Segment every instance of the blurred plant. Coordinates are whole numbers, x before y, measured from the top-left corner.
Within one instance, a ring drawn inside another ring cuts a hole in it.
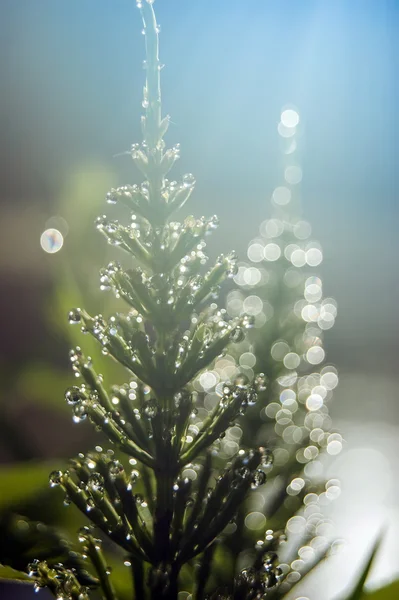
[[[221,373],[226,369],[240,372],[249,380],[253,380],[255,368],[266,375],[268,384],[262,392],[255,408],[248,410],[238,429],[234,429],[225,444],[244,443],[268,444],[273,450],[274,464],[261,494],[249,500],[238,521],[237,551],[241,550],[243,531],[256,530],[253,515],[265,515],[271,529],[286,528],[294,534],[295,542],[286,545],[282,557],[283,582],[273,595],[280,597],[315,567],[329,551],[331,524],[323,515],[323,506],[340,494],[339,483],[335,478],[325,482],[323,478],[325,457],[337,455],[342,447],[342,436],[332,428],[328,407],[338,380],[336,368],[324,365],[323,333],[333,326],[336,315],[336,302],[330,298],[323,299],[321,279],[311,271],[321,263],[322,252],[318,243],[309,240],[311,229],[309,223],[299,218],[298,184],[301,178],[301,170],[297,163],[293,166],[293,153],[297,148],[298,112],[292,108],[282,112],[279,128],[286,143],[285,185],[277,187],[272,194],[272,217],[261,224],[259,237],[252,240],[248,247],[249,263],[240,263],[234,281],[242,290],[232,290],[227,297],[227,312],[232,319],[246,312],[254,317],[255,327],[249,335],[237,345],[230,363],[220,361]],[[258,516],[259,525],[264,520]]]
[[[195,179],[187,173],[180,183],[165,178],[179,156],[179,145],[165,150],[164,138],[170,117],[162,118],[157,25],[151,0],[137,0],[144,22],[146,52],[142,126],[144,142],[133,146],[129,154],[146,179],[142,184],[111,189],[106,200],[125,208],[131,219],[127,226],[100,216],[96,226],[111,245],[123,249],[128,257],[125,266],[113,260],[100,274],[101,288],[115,292],[115,313],[106,321],[100,313],[93,317],[80,308],[70,311],[68,320],[97,341],[85,356],[79,346],[69,353],[74,373],[83,383],[68,388],[65,397],[76,422],[90,420],[112,450],[97,446],[93,452],[78,455],[66,469],[51,472],[50,485],[65,490],[64,504],[72,504],[92,523],[79,531],[82,552],[77,552],[53,528],[10,514],[0,521],[0,529],[9,540],[0,561],[20,571],[29,560],[28,572],[36,590],[46,585],[58,599],[82,600],[99,595],[108,600],[130,597],[176,599],[179,591],[196,600],[203,598],[243,600],[284,597],[300,579],[316,565],[330,545],[321,537],[326,525],[318,506],[338,492],[335,480],[321,489],[319,456],[324,450],[335,455],[342,438],[331,430],[326,405],[338,380],[334,369],[311,370],[324,360],[321,331],[328,328],[335,318],[335,303],[321,300],[321,281],[301,274],[303,264],[318,264],[320,249],[300,245],[308,225],[280,214],[261,226],[265,237],[250,244],[249,257],[270,260],[275,270],[243,266],[237,272],[235,253],[219,257],[215,265],[202,275],[206,261],[204,236],[217,227],[217,219],[187,217],[183,224],[171,220],[173,213],[184,205],[193,191]],[[221,282],[230,277],[245,289],[267,282],[256,296],[230,292],[226,311],[215,304]],[[374,552],[349,600],[360,597]],[[120,375],[126,383],[107,387],[109,373]],[[245,342],[245,331],[255,321],[255,336]],[[109,370],[106,364],[111,356],[118,368]],[[279,207],[290,190],[281,188]],[[122,300],[130,307],[128,313],[122,312]],[[262,406],[260,427],[258,397]],[[92,366],[100,364],[101,374]]]

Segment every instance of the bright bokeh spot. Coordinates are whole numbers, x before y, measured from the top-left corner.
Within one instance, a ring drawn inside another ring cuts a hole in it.
[[[332,390],[336,388],[338,384],[338,376],[335,372],[331,371],[326,371],[322,376],[320,381],[323,386],[328,390]]]
[[[250,295],[244,300],[243,304],[243,308],[244,312],[249,314],[252,315],[256,315],[260,313],[262,311],[263,305],[261,298],[255,295]]]
[[[254,367],[256,363],[256,359],[255,355],[251,352],[245,352],[240,356],[239,361],[240,366],[250,367],[250,368]]]
[[[215,371],[207,371],[203,373],[200,376],[199,380],[202,387],[206,390],[212,389],[218,382],[220,378],[219,377],[218,373]]]
[[[59,251],[63,246],[64,240],[63,236],[59,230],[52,228],[45,230],[42,234],[40,238],[40,244],[43,250],[48,253],[55,253]]]
[[[306,521],[304,517],[300,516],[293,516],[287,523],[287,530],[291,533],[297,534],[298,533],[302,533],[305,529],[306,525]]]
[[[265,246],[264,251],[264,258],[269,261],[275,261],[279,259],[281,255],[281,249],[277,244],[273,243],[270,243]]]
[[[300,249],[297,249],[292,252],[290,259],[292,263],[295,267],[303,267],[306,263],[306,254],[304,250]]]
[[[286,167],[284,174],[285,179],[289,184],[294,185],[300,183],[302,179],[302,170],[299,166],[293,165]]]
[[[291,109],[285,109],[281,114],[281,122],[285,127],[290,128],[295,128],[299,123],[300,119],[299,115],[295,110]]]
[[[260,233],[264,236],[270,238],[274,238],[280,236],[284,230],[284,226],[283,222],[278,219],[269,219],[262,222],[260,226]]]
[[[261,262],[263,259],[263,254],[264,248],[262,244],[255,242],[248,247],[247,254],[249,259],[253,262]]]
[[[307,352],[306,357],[309,363],[314,365],[319,364],[323,361],[325,357],[325,353],[324,349],[320,346],[312,346]]]
[[[283,361],[284,365],[287,369],[295,369],[299,366],[300,362],[300,358],[298,354],[293,352],[288,352],[285,356]]]
[[[287,343],[283,341],[279,341],[274,344],[273,345],[271,349],[271,355],[274,360],[281,361],[283,360],[285,356],[290,350],[290,349]]]
[[[311,232],[311,228],[310,224],[306,221],[299,221],[295,224],[294,229],[294,233],[295,237],[302,240],[306,239],[310,236]]]
[[[290,189],[284,186],[279,186],[273,191],[272,198],[274,202],[278,205],[282,206],[286,205],[290,202],[291,198],[291,193]]]
[[[245,269],[243,273],[243,279],[245,284],[250,286],[254,286],[258,284],[261,280],[261,274],[260,270],[255,267],[250,267]]]
[[[306,253],[306,261],[308,265],[314,267],[314,266],[318,266],[322,261],[323,257],[321,250],[319,248],[313,247],[315,248],[310,248]]]
[[[311,394],[308,398],[306,402],[306,406],[309,411],[315,411],[319,409],[323,406],[323,399],[321,395],[319,394]]]
[[[245,519],[245,525],[248,529],[252,530],[256,530],[260,529],[264,527],[266,523],[266,517],[260,512],[255,511],[248,514]]]

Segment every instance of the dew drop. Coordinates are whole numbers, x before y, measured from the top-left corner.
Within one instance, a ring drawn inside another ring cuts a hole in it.
[[[36,576],[37,576],[38,572],[39,559],[34,559],[32,562],[27,565],[27,569],[29,577]]]
[[[76,404],[73,408],[73,415],[72,420],[73,418],[74,423],[80,423],[80,422],[85,420],[87,416],[86,408],[84,404],[83,403],[81,404]]]
[[[49,479],[50,487],[54,487],[60,485],[62,482],[63,472],[59,470],[54,470],[56,471],[51,472],[49,476]]]
[[[240,478],[241,479],[246,479],[250,474],[251,473],[249,468],[245,467],[241,467],[235,471],[236,476]]]
[[[88,487],[94,491],[102,493],[104,490],[104,480],[103,476],[99,473],[93,473],[89,476],[88,481]]]
[[[155,400],[149,400],[146,404],[144,408],[144,413],[147,417],[151,419],[155,417],[157,415],[158,411],[158,406]]]
[[[251,489],[255,489],[262,485],[266,482],[266,475],[262,470],[258,470],[254,473],[253,478],[251,484]]]
[[[71,324],[77,324],[81,322],[81,309],[79,308],[75,308],[77,309],[72,309],[68,314],[68,322]]]
[[[260,373],[255,376],[254,383],[254,387],[258,393],[264,392],[267,388],[267,379],[264,373]]]
[[[104,228],[108,222],[106,216],[104,215],[100,215],[102,216],[97,217],[95,221],[96,228],[99,230],[105,229]]]
[[[246,395],[246,402],[248,406],[252,406],[256,404],[258,397],[257,393],[253,388],[252,390],[251,388],[247,390]]]
[[[213,215],[207,224],[207,229],[210,230],[214,230],[218,228],[219,224],[219,217],[218,219],[217,215]]]
[[[117,200],[116,196],[110,192],[109,191],[106,195],[106,202],[110,204],[116,204]]]
[[[94,499],[89,498],[87,501],[86,506],[86,511],[89,512],[95,508],[95,504],[93,500]]]
[[[194,175],[191,173],[190,173],[183,175],[183,179],[182,177],[184,187],[187,188],[192,188],[195,184],[196,181]]]
[[[67,389],[65,393],[65,399],[71,406],[78,404],[84,400],[85,400],[85,396],[81,391],[76,385],[73,385],[73,386]]]
[[[127,488],[130,491],[137,483],[139,479],[140,475],[139,471],[135,469],[134,468],[131,472],[128,485]]]
[[[245,333],[242,328],[238,327],[236,327],[232,332],[230,336],[231,341],[234,343],[238,343],[242,342],[245,338]]]
[[[260,448],[261,454],[262,454],[261,459],[261,466],[264,467],[271,467],[273,464],[274,456],[273,458],[273,453],[271,450],[264,448]]]
[[[109,468],[109,474],[111,478],[115,478],[120,475],[124,473],[124,468],[122,464],[119,461],[115,460],[110,463]]]
[[[245,315],[242,320],[242,323],[243,327],[247,328],[252,328],[254,325],[255,321],[255,317],[252,315]]]

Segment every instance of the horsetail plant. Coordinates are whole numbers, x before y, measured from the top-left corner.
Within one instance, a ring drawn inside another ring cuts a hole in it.
[[[132,146],[131,157],[145,178],[142,184],[113,188],[107,195],[108,203],[122,205],[131,215],[127,226],[101,215],[95,225],[111,245],[118,246],[127,255],[126,266],[114,261],[100,272],[101,289],[111,290],[128,308],[105,319],[102,315],[91,316],[80,307],[69,312],[69,321],[97,339],[103,353],[124,367],[127,381],[111,386],[96,370],[90,358],[78,346],[70,354],[73,370],[82,383],[68,388],[65,395],[76,423],[88,418],[113,446],[109,450],[97,446],[95,451],[72,460],[68,469],[51,473],[50,484],[63,489],[67,497],[92,523],[79,531],[82,553],[67,551],[63,564],[38,558],[28,566],[37,589],[46,585],[58,599],[83,600],[99,594],[107,600],[117,599],[117,582],[106,558],[109,549],[119,549],[120,561],[132,570],[132,598],[175,600],[180,591],[187,591],[196,600],[205,598],[247,600],[266,597],[278,584],[280,573],[276,551],[281,536],[270,531],[256,545],[252,564],[222,581],[213,577],[214,552],[250,490],[264,484],[271,459],[266,447],[240,449],[227,460],[219,451],[218,441],[266,386],[262,373],[251,381],[241,376],[220,386],[217,406],[192,424],[202,400],[192,385],[196,377],[226,351],[227,345],[241,341],[247,328],[253,324],[250,315],[232,318],[215,304],[220,284],[237,273],[235,253],[220,256],[208,270],[204,237],[217,227],[217,218],[186,218],[182,224],[173,220],[173,214],[187,202],[196,184],[193,175],[187,173],[179,183],[165,178],[179,157],[179,145],[166,149],[164,139],[170,119],[162,116],[157,24],[151,0],[136,0],[144,22],[146,53],[142,124],[143,142]]]

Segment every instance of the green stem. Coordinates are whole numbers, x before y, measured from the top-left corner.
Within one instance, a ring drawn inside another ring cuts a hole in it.
[[[139,561],[133,557],[131,557],[131,564],[133,583],[134,584],[135,600],[145,600],[146,596],[145,592],[144,579],[144,571],[143,562]]]

